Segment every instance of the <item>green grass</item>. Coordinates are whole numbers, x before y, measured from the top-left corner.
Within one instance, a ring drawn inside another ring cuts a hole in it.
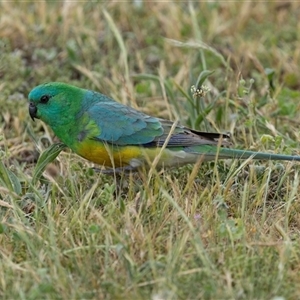
[[[296,2],[210,2],[198,4],[144,1],[140,7],[131,3],[111,2],[46,2],[1,1],[0,6],[0,292],[0,299],[298,299],[300,295],[300,244],[299,167],[297,163],[285,162],[223,161],[206,163],[169,170],[148,172],[117,178],[93,172],[93,165],[60,146],[50,129],[40,121],[32,122],[28,113],[27,94],[35,86],[46,81],[62,81],[82,87],[97,90],[125,104],[131,105],[149,114],[174,120],[178,118],[184,124],[200,130],[231,132],[234,146],[241,149],[299,154],[300,46],[297,27],[300,5]],[[201,83],[211,90],[203,97],[192,97],[191,86]]]

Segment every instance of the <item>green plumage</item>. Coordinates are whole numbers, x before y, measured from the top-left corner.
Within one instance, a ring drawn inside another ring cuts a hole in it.
[[[217,154],[219,158],[246,159],[250,157],[257,159],[290,160],[300,161],[300,156],[294,156],[229,149],[228,135],[215,133],[199,132],[180,125],[173,126],[173,122],[161,119],[147,115],[132,108],[121,104],[102,94],[92,91],[82,89],[62,83],[48,83],[36,87],[29,93],[29,111],[32,118],[39,118],[49,125],[60,139],[75,152],[84,157],[95,162],[111,166],[131,167],[136,168],[148,161],[143,155],[148,155],[152,161],[168,138],[164,154],[161,158],[161,165],[179,165],[196,162],[202,156],[206,160],[214,160]],[[116,161],[108,163],[108,157]],[[113,151],[112,155],[108,151]]]

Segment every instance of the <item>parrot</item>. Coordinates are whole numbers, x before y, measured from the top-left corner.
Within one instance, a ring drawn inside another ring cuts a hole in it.
[[[168,120],[148,115],[128,106],[122,104],[98,92],[81,88],[60,82],[51,82],[35,86],[28,95],[29,105],[29,114],[33,121],[39,119],[46,123],[53,131],[56,136],[69,148],[78,155],[94,163],[118,172],[135,171],[144,166],[151,166],[158,155],[159,157],[156,167],[172,167],[195,163],[201,159],[205,161],[220,159],[247,159],[300,161],[300,156],[267,153],[236,149],[231,148],[230,135],[223,133],[215,133],[198,131]]]

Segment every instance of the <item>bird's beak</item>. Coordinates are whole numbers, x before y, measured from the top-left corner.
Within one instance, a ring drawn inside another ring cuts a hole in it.
[[[33,122],[34,120],[37,116],[36,117],[37,109],[36,105],[32,102],[30,102],[29,105],[29,112],[31,119],[32,117]]]

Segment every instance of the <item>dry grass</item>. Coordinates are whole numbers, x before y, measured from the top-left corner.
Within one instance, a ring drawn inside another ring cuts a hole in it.
[[[48,165],[42,176],[34,177],[38,153],[57,141],[48,127],[41,122],[32,123],[27,112],[27,94],[34,86],[46,81],[61,81],[102,92],[120,101],[157,116],[174,119],[179,117],[182,123],[204,130],[230,131],[238,148],[299,154],[300,43],[298,38],[300,5],[297,1],[267,2],[259,1],[187,3],[141,1],[141,5],[114,1],[106,2],[46,2],[1,1],[0,6],[0,153],[2,161],[0,165],[0,299],[262,299],[296,299],[300,298],[299,200],[299,166],[295,163],[222,161],[209,163],[156,173],[149,179],[146,173],[122,178],[117,182],[114,178],[93,173],[89,163],[67,151],[62,152],[56,160]],[[191,103],[190,88],[205,69],[214,71],[205,81],[212,91],[199,103]]]

